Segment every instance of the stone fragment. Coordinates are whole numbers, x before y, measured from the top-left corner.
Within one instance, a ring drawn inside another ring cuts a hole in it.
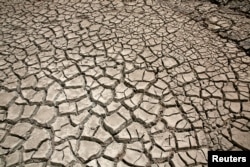
[[[7,112],[7,119],[10,120],[16,121],[21,117],[22,111],[23,109],[21,105],[18,105],[14,104],[10,106]]]
[[[83,97],[87,95],[86,89],[85,91],[83,88],[73,88],[71,89],[64,89],[65,95],[68,101],[69,100],[76,100]]]
[[[0,107],[7,107],[11,101],[13,101],[17,96],[16,92],[7,92],[1,91],[0,94],[1,99],[0,102]],[[2,98],[3,97],[5,98]]]
[[[38,128],[34,128],[34,129],[31,134],[31,135],[27,141],[26,140],[24,144],[23,145],[25,150],[27,150],[38,149],[39,145],[44,141],[50,139],[51,139],[49,132],[43,129]]]
[[[39,110],[38,111],[33,117],[33,119],[42,124],[49,124],[55,117],[57,115],[54,107],[44,106],[40,106]]]
[[[166,151],[170,151],[176,148],[176,142],[174,137],[172,133],[168,132],[165,132],[161,133],[153,135],[153,138],[158,147],[160,147],[162,150]]]
[[[74,78],[65,82],[66,87],[80,87],[84,88],[85,86],[85,81],[83,77],[82,76],[78,76]]]
[[[171,57],[164,57],[162,60],[164,67],[168,69],[172,68],[178,65],[178,62],[176,61],[177,60]]]
[[[250,38],[248,39],[247,39],[243,41],[240,42],[240,45],[246,50],[250,50]]]
[[[36,85],[37,88],[46,88],[54,81],[46,76],[42,76],[44,77],[39,78]]]
[[[114,141],[115,142],[113,142],[109,145],[107,146],[104,152],[104,155],[110,158],[114,159],[118,157],[118,156],[122,154],[124,145],[122,143],[118,143]]]
[[[93,103],[92,102],[89,98],[90,97],[86,97],[81,100],[77,102],[76,103],[77,108],[78,112],[85,110],[86,110],[92,107]]]
[[[58,131],[55,131],[55,142],[60,142],[58,141],[64,140],[71,137],[76,138],[78,138],[80,134],[80,131],[78,126],[75,127],[71,125],[68,123],[69,124],[65,124],[62,126],[61,127]]]
[[[207,163],[207,158],[204,154],[205,151],[206,152],[209,150],[205,149],[204,152],[202,150],[189,150],[187,153],[188,155],[198,163]]]
[[[31,102],[36,103],[41,103],[39,104],[43,103],[43,102],[45,98],[46,94],[44,90],[39,90],[41,91],[36,92],[32,98],[28,100]]]
[[[192,147],[196,147],[197,145],[197,143],[193,133],[192,132],[188,133],[190,132],[178,132],[180,133],[175,133],[176,138],[177,142],[178,148],[182,149],[186,149]]]
[[[108,113],[109,112],[110,113],[116,111],[121,105],[119,102],[113,101],[107,106]]]
[[[97,159],[95,159],[91,160],[91,161],[87,163],[87,166],[92,166],[90,167],[98,166],[98,164]]]
[[[74,102],[70,102],[68,103],[63,103],[59,105],[59,112],[62,114],[75,114],[77,112],[76,105]]]
[[[105,130],[103,129],[105,128],[99,127],[94,136],[97,140],[101,141],[101,142],[106,144],[111,142],[112,140],[112,136],[109,134],[111,133],[109,133]]]
[[[139,108],[137,109],[132,113],[135,115],[136,119],[137,119],[142,122],[146,124],[147,125],[154,123],[156,121],[157,115],[154,115],[150,113],[150,114],[144,110],[143,110]]]
[[[62,87],[56,82],[55,82],[51,85],[50,86],[47,91],[47,95],[46,100],[49,101],[53,102],[57,96],[61,91]]]
[[[117,164],[117,167],[130,167],[132,165],[127,165],[125,162],[121,161],[120,160]]]
[[[92,94],[93,99],[105,105],[106,104],[112,100],[113,98],[113,92],[109,89],[104,88],[100,86],[99,87],[91,91],[91,96]]]
[[[165,95],[164,96],[162,99],[162,100],[164,104],[164,105],[169,106],[175,106],[176,104],[176,98],[170,93],[169,93]]]
[[[92,107],[92,111],[97,114],[101,116],[106,114],[106,112],[104,108],[97,104],[93,109]]]
[[[130,122],[132,120],[131,115],[129,110],[122,106],[123,107],[119,108],[118,113],[120,116],[126,120],[126,122]]]
[[[137,152],[139,151],[127,149],[126,152],[126,153],[123,159],[128,163],[132,165],[134,165],[140,167],[144,167],[148,165],[149,161],[149,159],[141,152]]]
[[[142,99],[142,96],[144,96],[140,93],[135,93],[137,94],[133,94],[135,95],[129,99],[128,99],[124,101],[127,106],[133,109],[134,108],[138,106]]]
[[[182,115],[178,113],[179,114],[168,115],[170,116],[164,116],[163,119],[167,122],[167,126],[171,128],[176,128],[178,122],[182,121],[183,119]]]
[[[58,118],[57,116],[55,120],[51,125],[53,129],[53,131],[58,131],[59,130],[65,125],[69,124],[69,121],[67,117],[65,116],[58,116]]]
[[[114,88],[117,82],[116,80],[111,79],[108,77],[102,77],[98,79],[98,82],[102,85],[109,87]]]
[[[124,129],[115,136],[115,138],[119,141],[127,142],[130,141],[130,142],[133,141],[142,140],[143,142],[147,142],[149,141],[149,137],[148,133],[145,128],[146,127],[144,127],[140,124],[136,122],[134,122],[130,125],[125,129]]]
[[[0,130],[0,141],[2,141],[2,139],[6,136],[7,132],[4,130]]]
[[[100,144],[99,144],[95,142],[83,140],[79,142],[80,146],[79,144],[79,149],[77,151],[77,155],[85,161],[95,158],[100,154],[102,149]]]
[[[169,157],[170,159],[171,153],[172,152],[168,152],[164,151],[158,147],[157,146],[153,146],[153,148],[150,152],[151,155],[154,160],[160,162],[167,160]]]
[[[171,167],[170,163],[168,162],[163,162],[165,163],[160,163],[150,165],[153,167]]]
[[[71,78],[78,74],[79,73],[78,68],[74,65],[71,66],[67,68],[63,71],[65,77],[67,78]]]
[[[109,131],[113,134],[117,132],[122,129],[125,125],[126,124],[126,120],[121,117],[121,116],[116,113],[112,114],[112,115],[105,118],[104,120],[104,124]]]
[[[198,140],[198,142],[200,146],[204,146],[208,145],[208,138],[207,140],[206,135],[203,130],[201,130],[197,132],[196,133]]]
[[[57,38],[53,40],[53,45],[57,48],[66,49],[67,47],[67,40],[65,38],[61,37]]]
[[[230,109],[235,113],[239,113],[241,110],[241,104],[238,102],[230,102]]]
[[[162,122],[157,122],[157,124],[156,125],[151,127],[151,132],[152,134],[155,133],[163,131],[165,128],[165,124]]]
[[[109,67],[111,68],[107,67],[109,68],[106,68],[106,74],[111,77],[116,79],[120,80],[122,76],[122,73],[120,69]]]
[[[110,166],[110,167],[115,165],[115,162],[113,161],[111,161],[102,157],[97,159],[98,163],[98,165],[99,163],[101,167],[106,167]]]
[[[160,97],[164,94],[163,91],[165,91],[161,89],[154,86],[151,86],[148,91],[149,93]]]
[[[132,89],[124,85],[124,83],[121,83],[117,85],[115,89],[115,96],[117,99],[121,99],[129,97],[132,95],[133,91]]]
[[[194,159],[190,158],[187,154],[187,152],[179,152],[179,157],[180,155],[181,159],[184,159],[182,160],[186,163],[184,164],[191,165],[195,164],[195,163]]]
[[[250,144],[249,139],[250,135],[249,132],[245,132],[240,130],[236,128],[232,128],[231,130],[232,136],[232,140],[241,146],[249,150],[250,148]]]
[[[70,164],[72,162],[76,160],[76,158],[74,156],[72,151],[68,145],[61,144],[63,145],[63,148],[57,147],[55,147],[55,149],[51,157],[51,162],[58,164],[60,164],[66,166]]]
[[[6,162],[7,162],[6,166],[8,167],[13,165],[16,166],[17,166],[20,160],[20,156],[21,152],[18,150],[14,152],[15,153],[9,154],[6,158]]]
[[[29,163],[24,165],[27,167],[43,167],[44,165],[44,163]]]
[[[52,146],[51,141],[47,140],[48,141],[43,142],[39,147],[38,149],[32,157],[32,158],[47,159],[49,158],[52,152]]]
[[[30,118],[34,112],[34,110],[35,110],[37,106],[33,105],[29,106],[31,105],[25,105],[24,108],[24,110],[21,116],[21,118]]]
[[[23,142],[24,141],[20,138],[12,136],[7,136],[4,141],[0,144],[1,147],[8,149],[13,149],[17,147],[17,146]]]
[[[155,99],[150,97],[144,96],[143,99],[142,103],[140,104],[140,108],[141,108],[149,113],[153,115],[158,115],[162,109],[162,107],[159,103],[159,101]]]
[[[89,113],[88,111],[83,111],[82,113],[75,115],[70,115],[70,118],[72,122],[72,124],[77,125],[81,124],[83,122],[88,119],[90,114]]]
[[[91,137],[93,137],[100,125],[100,120],[102,120],[98,117],[94,115],[92,115],[84,125],[84,130],[83,128],[82,136]]]
[[[29,123],[25,123],[26,122],[22,123],[18,123],[13,126],[10,132],[11,134],[18,135],[20,137],[26,137],[29,133],[30,129],[31,131],[32,125]]]
[[[147,82],[152,81],[156,78],[155,77],[154,73],[143,70],[136,70],[132,72],[133,73],[128,74],[128,81],[134,82],[139,81],[149,81]]]
[[[176,166],[181,167],[186,167],[186,165],[185,164],[177,153],[176,152],[171,160],[174,165],[174,166],[178,167]]]
[[[35,76],[33,75],[30,76],[21,81],[21,88],[32,88],[36,86],[37,82],[37,80]]]

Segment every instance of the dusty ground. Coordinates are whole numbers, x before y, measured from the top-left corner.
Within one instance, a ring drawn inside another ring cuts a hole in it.
[[[250,150],[250,59],[249,55],[250,43],[250,20],[246,11],[231,9],[227,6],[219,6],[206,1],[158,1],[140,0],[129,2],[115,1],[59,0],[55,1],[45,0],[0,0],[0,166],[50,167],[65,166],[70,167],[91,166],[112,167],[140,166],[167,167],[198,167],[207,166],[207,150]]]

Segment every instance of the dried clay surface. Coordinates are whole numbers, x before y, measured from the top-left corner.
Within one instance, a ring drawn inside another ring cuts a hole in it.
[[[134,167],[207,167],[207,154],[209,150],[250,150],[250,58],[249,54],[250,42],[250,20],[246,11],[230,9],[230,2],[223,6],[208,1],[166,0],[151,1],[147,0],[126,1],[111,0],[0,0],[0,166],[15,167]]]

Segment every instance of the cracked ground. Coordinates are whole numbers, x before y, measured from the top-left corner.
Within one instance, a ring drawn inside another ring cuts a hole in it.
[[[207,166],[207,154],[209,150],[250,150],[250,58],[249,54],[250,44],[250,19],[243,13],[216,5],[206,1],[156,1],[142,0],[123,2],[119,0],[108,1],[104,0],[39,0],[0,0],[0,166],[17,167],[91,167],[126,167],[131,166],[142,167],[146,166],[161,167],[198,167]]]

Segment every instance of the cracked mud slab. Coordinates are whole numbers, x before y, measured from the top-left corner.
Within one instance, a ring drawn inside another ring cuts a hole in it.
[[[247,54],[249,47],[249,39],[250,21],[247,17],[229,9],[222,9],[212,3],[203,1],[161,1],[139,0],[135,1],[67,0],[41,1],[35,0],[25,1],[9,0],[11,1],[0,0],[0,150],[0,166],[55,167],[63,166],[72,167],[88,166],[119,167],[133,166],[140,167],[149,166],[158,167],[207,166],[207,150],[250,150],[250,122],[250,58]],[[227,37],[229,32],[236,34],[240,32],[234,41],[234,35]]]

